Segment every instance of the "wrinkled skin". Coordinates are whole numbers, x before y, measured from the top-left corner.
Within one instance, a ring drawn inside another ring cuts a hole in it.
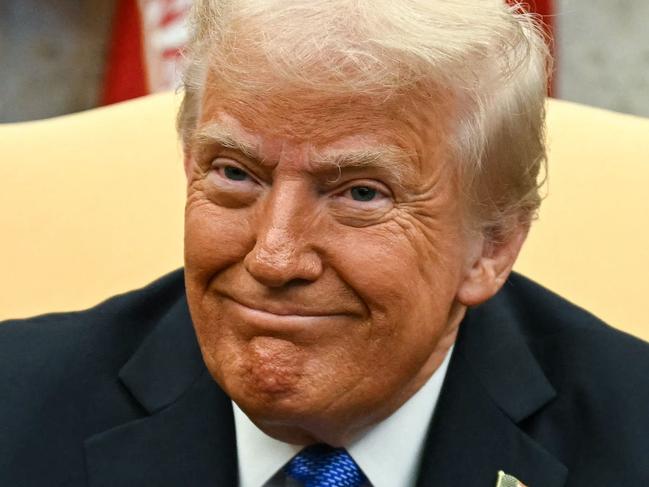
[[[505,280],[525,235],[501,247],[485,245],[482,238],[465,230],[457,173],[447,158],[444,125],[431,115],[397,104],[376,106],[359,100],[297,100],[279,107],[213,86],[206,89],[198,128],[217,122],[257,153],[253,156],[218,144],[188,144],[185,149],[188,184],[185,245],[187,298],[204,359],[212,376],[262,430],[280,440],[301,444],[322,442],[341,446],[372,424],[390,415],[419,389],[442,362],[455,337],[466,307],[490,298]],[[339,170],[314,164],[314,154],[340,153],[388,145],[398,147],[407,155],[399,178],[394,167],[382,167],[381,163]]]

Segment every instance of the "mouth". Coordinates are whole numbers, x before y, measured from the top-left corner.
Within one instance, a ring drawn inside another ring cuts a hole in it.
[[[248,299],[233,295],[228,292],[224,292],[221,290],[217,292],[223,297],[243,307],[253,311],[276,316],[308,317],[307,318],[319,317],[348,316],[355,314],[341,309],[339,305],[337,310],[334,305],[330,304],[320,306],[311,304],[310,305],[298,303],[294,300],[290,299],[276,300],[270,300],[262,298],[254,299]]]
[[[352,317],[351,313],[345,313],[334,311],[327,311],[315,310],[285,303],[263,303],[252,305],[226,295],[222,295],[225,306],[235,313],[241,320],[258,328],[279,331],[288,331],[305,328],[310,328],[320,325],[330,325],[341,320],[347,320]]]

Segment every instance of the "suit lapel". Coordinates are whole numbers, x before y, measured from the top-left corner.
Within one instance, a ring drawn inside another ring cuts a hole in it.
[[[553,399],[556,393],[546,378],[515,325],[516,318],[501,294],[485,305],[469,311],[460,328],[460,333],[425,446],[418,487],[441,487],[463,485],[475,487],[492,487],[496,485],[498,471],[502,470],[514,476],[529,487],[560,487],[565,484],[567,468],[520,428],[520,423]]]
[[[184,297],[160,321],[154,330],[120,372],[120,380],[147,412],[148,416],[116,427],[88,438],[85,443],[89,486],[144,486],[169,487],[181,485],[229,486],[237,484],[236,443],[231,402],[205,369],[195,337]]]

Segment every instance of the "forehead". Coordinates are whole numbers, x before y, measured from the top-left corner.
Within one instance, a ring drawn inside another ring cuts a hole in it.
[[[223,85],[215,76],[208,76],[202,96],[198,127],[215,121],[224,113],[232,117],[246,132],[293,142],[309,142],[314,146],[328,145],[344,139],[365,140],[369,138],[407,148],[423,143],[438,146],[445,138],[447,116],[445,107],[439,102],[424,103],[412,94],[396,93],[387,98],[354,93],[318,93],[297,89],[273,89],[260,94]]]

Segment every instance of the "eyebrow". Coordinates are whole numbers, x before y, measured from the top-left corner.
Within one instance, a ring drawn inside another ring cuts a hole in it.
[[[323,153],[314,153],[311,161],[311,165],[315,171],[326,171],[337,170],[340,176],[345,169],[361,169],[368,168],[384,171],[393,177],[397,184],[403,184],[404,180],[413,176],[412,160],[404,150],[396,146],[390,145],[380,145],[378,146],[366,147],[354,150],[327,151]]]
[[[386,172],[394,179],[396,184],[402,185],[404,181],[415,176],[412,158],[405,150],[395,145],[377,145],[348,150],[329,150],[321,151],[313,150],[309,161],[310,169],[314,172],[326,172],[337,171],[340,178],[343,170],[364,169],[375,169]],[[250,142],[236,130],[219,121],[207,125],[197,130],[191,140],[200,150],[213,144],[217,144],[224,148],[232,149],[255,161],[263,161],[256,144]]]
[[[231,129],[224,124],[219,122],[214,122],[197,130],[192,137],[192,145],[196,146],[199,151],[207,146],[217,144],[224,148],[232,149],[241,153],[251,159],[258,160],[260,159],[256,145],[247,141],[237,133],[237,131]]]

